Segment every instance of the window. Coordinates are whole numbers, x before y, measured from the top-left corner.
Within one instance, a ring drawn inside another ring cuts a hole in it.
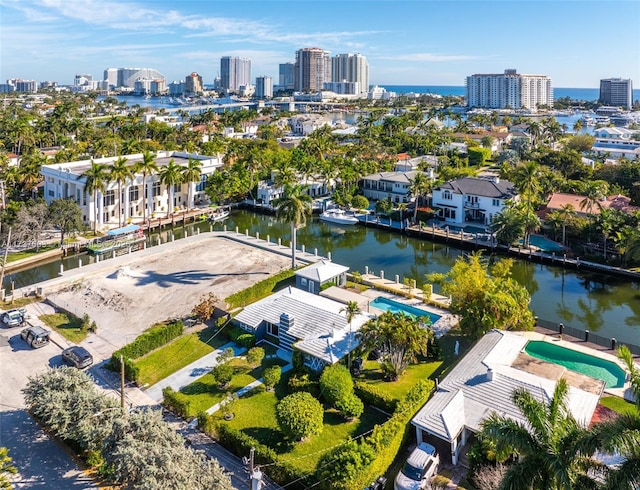
[[[132,201],[137,201],[139,198],[139,187],[137,186],[133,186],[129,188],[129,200]]]
[[[450,191],[447,190],[443,192],[442,197],[443,199],[450,200],[452,199],[452,195]]]
[[[48,192],[49,197],[54,197],[55,193],[54,194],[54,190],[50,189]]]
[[[493,199],[492,204],[494,207],[498,207],[502,204],[501,203],[500,199]]]
[[[200,181],[196,185],[195,191],[197,192],[201,192],[205,190],[206,189],[207,181],[208,176],[203,174],[204,175],[201,175]]]
[[[279,334],[279,332],[278,325],[267,323],[267,331],[269,334],[277,337]]]
[[[109,190],[104,194],[103,199],[103,206],[111,206],[115,204],[115,191],[113,190]]]
[[[307,279],[305,278],[300,278],[301,282],[301,286],[307,286]]]
[[[152,192],[152,197],[156,197],[160,195],[161,195],[161,186],[160,182],[155,182],[153,183]]]

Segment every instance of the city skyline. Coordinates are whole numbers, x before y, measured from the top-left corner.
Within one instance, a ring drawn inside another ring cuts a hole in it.
[[[516,68],[519,73],[549,75],[554,87],[598,87],[601,78],[620,77],[640,81],[640,47],[637,42],[640,14],[640,2],[621,0],[606,2],[584,1],[416,1],[361,0],[313,2],[247,1],[240,10],[233,2],[209,2],[190,0],[182,2],[118,1],[0,0],[0,82],[13,78],[56,81],[61,84],[72,84],[75,74],[86,73],[99,80],[107,67],[151,67],[166,75],[168,83],[197,71],[208,86],[219,73],[222,56],[237,56],[251,59],[253,76],[266,75],[278,80],[279,63],[294,61],[296,50],[316,46],[332,54],[361,53],[369,62],[371,84],[394,85],[463,85],[467,76],[479,73],[500,73],[506,68]],[[605,27],[615,25],[615,35]]]

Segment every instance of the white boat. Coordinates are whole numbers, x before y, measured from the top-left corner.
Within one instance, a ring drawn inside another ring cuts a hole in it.
[[[214,222],[222,221],[229,217],[230,213],[230,209],[224,209],[220,208],[216,210],[213,213],[208,216],[208,220]]]
[[[347,214],[344,210],[340,209],[328,209],[319,215],[320,220],[332,223],[346,225],[353,225],[357,224],[359,220],[352,214]]]

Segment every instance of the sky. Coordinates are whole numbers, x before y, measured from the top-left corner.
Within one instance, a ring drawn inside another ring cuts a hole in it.
[[[207,85],[219,74],[221,56],[241,56],[252,60],[252,78],[268,74],[278,83],[278,64],[294,60],[297,48],[320,47],[334,54],[359,53],[368,58],[371,84],[388,85],[464,85],[465,77],[475,73],[500,73],[512,67],[520,73],[549,75],[554,87],[598,87],[600,78],[631,78],[640,89],[640,0],[468,0],[328,0],[324,1],[226,0],[0,0],[0,84],[11,78],[57,81],[61,84],[72,84],[75,74],[89,74],[100,80],[108,67],[156,68],[170,81],[181,80],[195,70]]]

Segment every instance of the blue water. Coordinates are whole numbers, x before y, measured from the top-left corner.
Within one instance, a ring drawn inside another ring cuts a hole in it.
[[[620,388],[624,386],[626,374],[619,366],[612,362],[571,349],[568,349],[558,345],[543,341],[531,341],[526,344],[525,352],[532,356],[545,361],[566,367],[568,369],[590,377],[604,381],[607,388]]]
[[[382,87],[391,92],[402,93],[418,93],[422,94],[431,93],[442,95],[465,96],[465,86],[459,86],[420,85],[394,85],[378,84]],[[596,101],[599,97],[599,88],[577,88],[553,87],[554,99],[562,98],[567,96],[575,100]],[[633,90],[633,100],[640,100],[640,88]]]
[[[442,316],[430,312],[407,305],[398,302],[384,297],[378,297],[369,304],[378,309],[395,313],[400,312],[408,315],[414,318],[427,317],[430,319],[431,324],[433,324],[439,320]]]
[[[536,235],[530,235],[530,244],[546,252],[561,252],[565,249],[561,245],[557,243],[542,236]]]

